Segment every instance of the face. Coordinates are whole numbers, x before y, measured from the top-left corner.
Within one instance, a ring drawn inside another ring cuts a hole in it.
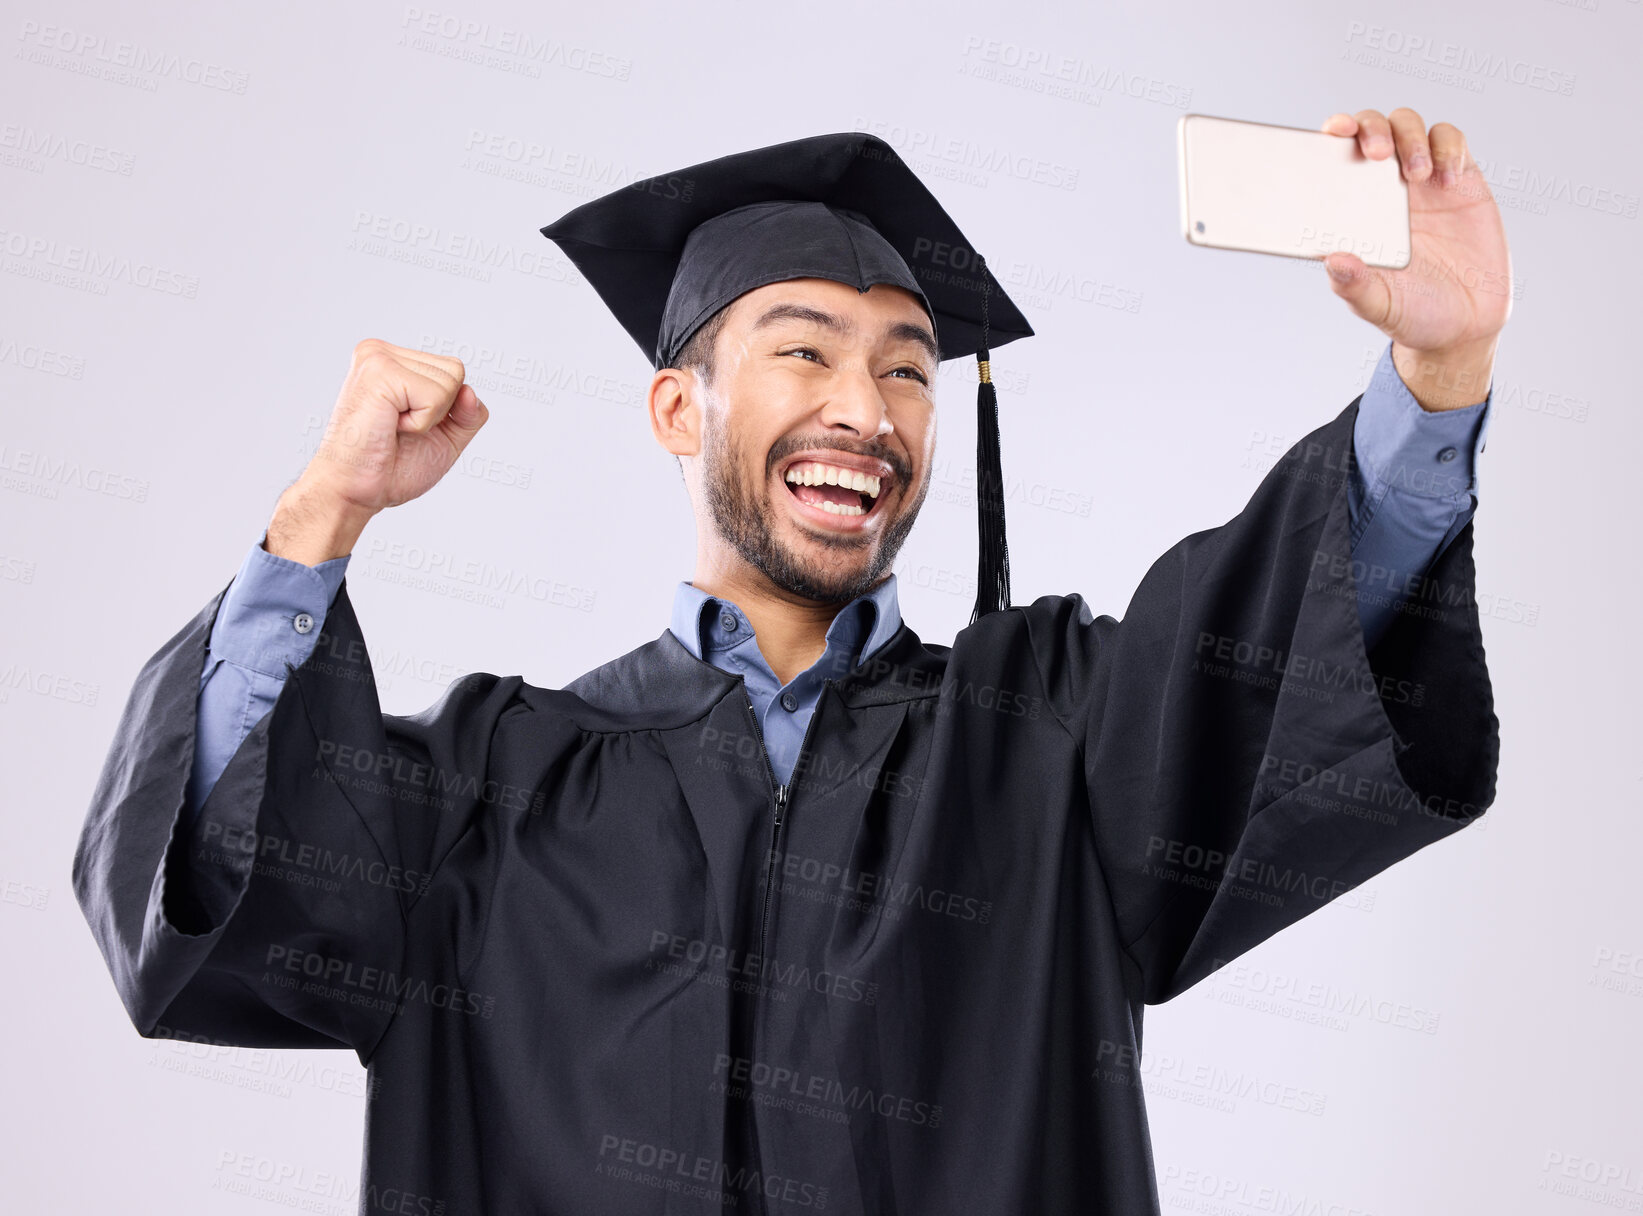
[[[692,373],[663,370],[652,383],[653,420],[665,445],[681,457],[699,520],[704,510],[715,541],[782,590],[815,602],[843,604],[871,589],[888,574],[924,500],[935,442],[934,387],[938,362],[931,322],[915,295],[881,283],[864,293],[828,279],[798,279],[766,285],[733,301],[716,343],[715,374],[710,386]],[[667,376],[681,378],[672,410],[656,410],[657,383]]]

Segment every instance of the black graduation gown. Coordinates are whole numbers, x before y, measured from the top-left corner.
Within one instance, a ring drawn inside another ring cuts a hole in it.
[[[1182,539],[1149,568],[1121,622],[1060,594],[985,617],[943,648],[902,627],[881,654],[825,687],[783,814],[743,685],[663,635],[554,691],[487,673],[464,676],[422,714],[383,716],[346,586],[335,599],[320,642],[231,761],[191,831],[179,817],[193,752],[197,682],[220,593],[143,667],[118,727],[74,861],[74,888],[138,1032],[273,1047],[349,1046],[371,1072],[360,1210],[459,1213],[1144,1213],[1158,1210],[1139,1074],[1143,1004],[1166,1001],[1276,931],[1479,815],[1493,799],[1499,741],[1474,594],[1471,524],[1436,562],[1412,611],[1366,656],[1354,596],[1344,486],[1357,400],[1286,453],[1233,520]]]

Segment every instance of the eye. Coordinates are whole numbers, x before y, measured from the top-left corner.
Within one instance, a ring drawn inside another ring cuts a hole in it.
[[[816,349],[808,347],[800,347],[778,352],[779,357],[795,355],[806,356],[808,361],[824,364],[825,361]],[[919,368],[912,366],[907,366],[894,369],[888,374],[907,373],[907,378],[911,378],[923,385],[928,386],[930,380]]]

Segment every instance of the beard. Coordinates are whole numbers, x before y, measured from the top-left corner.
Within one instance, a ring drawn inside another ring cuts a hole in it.
[[[743,477],[735,455],[733,428],[716,425],[710,416],[705,426],[702,463],[704,495],[715,531],[750,565],[761,572],[774,585],[792,595],[820,603],[844,605],[871,590],[889,571],[915,521],[929,486],[925,483],[910,506],[903,501],[901,513],[888,522],[877,537],[811,533],[812,543],[858,560],[840,569],[826,568],[784,542],[777,534],[777,506],[768,498],[767,477],[752,485]],[[897,486],[906,485],[904,461],[889,460],[898,473]],[[791,444],[792,452],[808,446],[828,445]]]

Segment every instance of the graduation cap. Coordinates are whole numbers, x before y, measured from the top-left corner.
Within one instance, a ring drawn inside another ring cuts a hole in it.
[[[864,291],[877,282],[903,287],[919,299],[932,320],[942,360],[974,354],[978,362],[977,500],[979,533],[978,594],[971,621],[1010,605],[996,393],[990,374],[989,349],[1034,332],[940,203],[886,142],[864,132],[846,132],[796,140],[722,157],[624,186],[574,209],[540,231],[561,247],[657,369],[670,366],[699,327],[738,296],[761,285],[802,277],[828,278]]]

